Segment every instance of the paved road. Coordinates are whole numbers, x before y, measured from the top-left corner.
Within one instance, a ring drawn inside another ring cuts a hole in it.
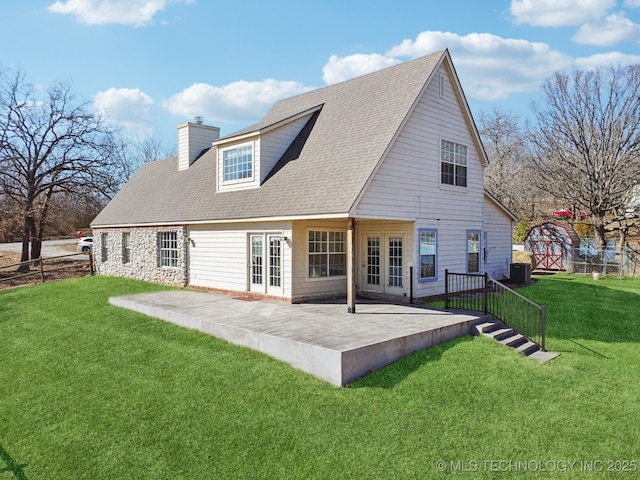
[[[43,257],[51,257],[70,254],[75,252],[60,247],[64,245],[75,244],[79,241],[76,237],[72,239],[53,240],[43,241],[42,254]],[[22,242],[16,243],[0,243],[0,251],[16,252],[19,253],[22,251]]]

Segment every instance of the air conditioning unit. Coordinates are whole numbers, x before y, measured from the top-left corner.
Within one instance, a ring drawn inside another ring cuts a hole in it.
[[[531,280],[531,263],[511,263],[510,266],[510,282],[513,284],[518,284],[523,285],[529,283]]]

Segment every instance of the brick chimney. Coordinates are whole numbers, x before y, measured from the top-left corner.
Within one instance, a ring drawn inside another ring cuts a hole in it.
[[[194,122],[188,122],[178,126],[178,170],[186,170],[193,163],[203,150],[210,148],[212,142],[220,137],[220,129],[217,127],[204,125],[201,117],[195,117]]]

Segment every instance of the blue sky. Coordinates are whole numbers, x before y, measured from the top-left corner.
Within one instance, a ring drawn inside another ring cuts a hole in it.
[[[45,86],[54,81],[69,81],[75,94],[108,113],[129,137],[153,135],[170,145],[176,143],[177,125],[203,115],[206,124],[220,126],[223,136],[258,121],[276,100],[363,74],[448,47],[474,116],[494,108],[526,116],[531,101],[539,98],[541,83],[557,70],[640,63],[640,0],[400,0],[390,1],[328,0],[313,2],[297,0],[245,1],[193,0],[23,0],[3,2],[0,10],[0,68],[20,68],[35,86]]]

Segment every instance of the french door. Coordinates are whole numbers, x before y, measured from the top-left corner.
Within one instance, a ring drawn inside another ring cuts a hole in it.
[[[271,294],[282,294],[283,290],[282,247],[283,241],[283,237],[278,235],[260,234],[251,234],[249,240],[249,251],[250,255],[249,270],[249,289],[253,292]]]
[[[405,262],[404,257],[405,240],[403,234],[363,234],[361,242],[361,267],[360,283],[364,291],[376,292],[400,295],[404,293]]]

